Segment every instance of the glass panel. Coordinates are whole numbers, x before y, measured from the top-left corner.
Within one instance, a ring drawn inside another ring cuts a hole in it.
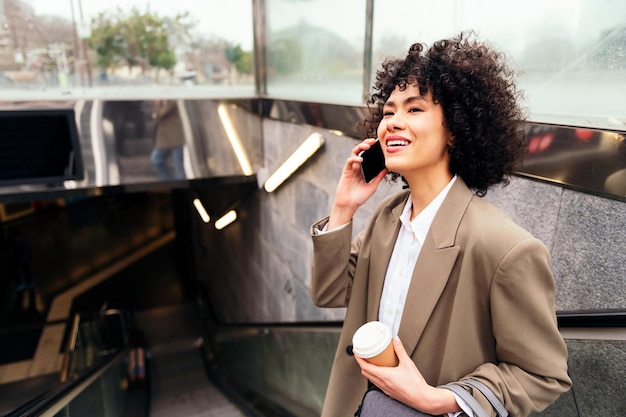
[[[71,352],[69,360],[68,379],[75,379],[81,374],[99,363],[100,357],[98,356],[97,337],[97,331],[94,321],[86,320],[81,320],[78,330],[75,347],[73,352]]]
[[[626,389],[626,342],[618,341],[567,340],[569,359],[569,373],[573,382],[572,395],[576,402],[576,409],[580,416],[591,417],[598,417],[624,414],[624,399],[623,394]],[[567,409],[563,403],[561,409],[551,410],[546,410],[545,416],[553,416],[574,415],[571,405]]]
[[[473,29],[512,57],[514,64],[522,73],[519,79],[519,86],[525,90],[527,103],[533,120],[623,130],[626,123],[626,107],[622,104],[626,93],[626,2],[607,0],[532,0],[514,3],[491,0],[454,1],[450,2],[432,1],[393,0],[376,2],[374,9],[373,36],[373,69],[377,68],[383,58],[390,55],[404,55],[411,43],[418,41],[430,44],[435,40],[453,35],[462,30]]]
[[[96,380],[92,383],[69,403],[64,409],[57,413],[55,417],[72,416],[115,417],[121,417],[125,415],[125,408],[127,404],[129,395],[126,379],[126,369],[122,360],[109,368]]]
[[[322,405],[328,377],[339,338],[340,327],[323,329],[305,328],[296,330],[269,328],[260,333],[250,330],[239,333],[221,333],[217,358],[219,368],[240,388],[245,387],[267,398],[288,398],[319,415]],[[623,409],[623,393],[626,388],[625,370],[626,358],[626,342],[606,340],[582,340],[566,339],[569,356],[569,373],[574,383],[573,388],[562,395],[544,411],[535,415],[545,417],[570,416],[618,416]],[[301,410],[290,410],[299,415],[307,415]]]
[[[101,99],[60,102],[47,101],[46,106],[73,106],[79,122],[78,128],[84,173],[84,180],[59,183],[19,184],[0,187],[0,201],[6,201],[10,196],[35,192],[40,193],[41,199],[52,199],[56,196],[64,197],[67,190],[72,189],[82,196],[94,187],[132,185],[134,191],[164,189],[180,186],[179,180],[243,175],[251,178],[263,163],[261,118],[259,114],[259,102],[253,99],[159,99],[115,100]],[[84,259],[86,263],[96,267],[95,263],[110,261],[110,256]],[[0,114],[6,117],[9,112],[2,112],[3,105],[0,97]],[[40,102],[28,101],[25,106],[38,106]],[[136,93],[148,96],[150,88]],[[178,87],[178,94],[187,92],[184,87]],[[5,105],[19,106],[20,102],[12,102]],[[91,239],[88,246],[81,245],[81,250],[93,245]],[[0,219],[4,215],[0,205]],[[155,87],[154,91],[162,91]]]
[[[80,322],[78,327],[74,349],[70,354],[69,360],[68,379],[74,379],[90,369],[103,363],[109,359],[111,355],[116,353],[125,348],[127,341],[127,334],[126,323],[122,312],[115,310],[108,310],[103,312],[83,313],[80,317]]]
[[[277,403],[295,415],[303,417],[320,415],[333,359],[339,338],[340,328],[305,328],[294,330],[274,328],[258,333],[253,330],[240,333],[223,334],[219,338],[217,365],[223,375],[227,376],[227,383],[243,397],[259,406],[264,404],[258,402],[258,397]]]
[[[193,0],[108,0],[94,1],[72,0],[2,0],[0,4],[0,89],[4,97],[24,99],[57,97],[71,95],[97,97],[128,97],[161,95],[173,92],[196,96],[254,93],[252,8],[250,0],[230,0],[226,2],[200,2]]]
[[[362,104],[362,94],[363,54],[365,38],[365,0],[267,0],[266,5],[266,37],[267,91],[269,96],[321,102]]]

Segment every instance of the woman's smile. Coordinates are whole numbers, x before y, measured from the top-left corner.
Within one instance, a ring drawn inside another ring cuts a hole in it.
[[[412,143],[409,140],[401,136],[395,135],[390,135],[386,137],[385,142],[387,152],[391,153],[400,152]]]

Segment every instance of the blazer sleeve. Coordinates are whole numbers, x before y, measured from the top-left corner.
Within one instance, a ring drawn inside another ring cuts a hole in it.
[[[329,218],[326,218],[312,225],[311,231],[313,246],[312,274],[310,288],[311,297],[315,305],[319,307],[346,307],[349,300],[361,238],[358,235],[352,243],[352,222],[339,229],[319,234],[315,230],[322,230]]]
[[[549,264],[549,251],[538,239],[528,238],[519,242],[502,259],[492,283],[491,292],[491,309],[493,332],[496,342],[497,364],[485,363],[468,376],[482,381],[500,398],[511,415],[524,416],[543,410],[571,387],[572,383],[567,371],[567,348],[557,326],[554,301],[555,287]],[[489,404],[479,392],[473,393],[484,406]]]

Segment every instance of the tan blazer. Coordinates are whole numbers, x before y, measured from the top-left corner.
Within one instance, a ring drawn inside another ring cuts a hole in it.
[[[185,141],[182,121],[179,114],[177,102],[176,100],[167,100],[166,102],[157,102],[156,116],[157,120],[156,133],[155,148],[162,149],[166,149],[185,146]]]
[[[415,267],[399,330],[399,338],[429,384],[438,386],[472,376],[487,384],[503,403],[512,417],[523,416],[544,409],[572,386],[567,371],[567,353],[565,344],[557,328],[554,301],[555,286],[549,265],[549,253],[546,247],[492,204],[474,195],[460,178],[454,184],[433,221]],[[386,270],[400,226],[399,218],[409,194],[405,191],[384,200],[376,210],[367,228],[351,242],[352,226],[317,236],[313,230],[324,225],[326,218],[311,227],[314,248],[311,289],[312,300],[320,307],[348,307],[335,357],[322,413],[323,417],[352,417],[366,388],[366,381],[353,357],[347,353],[354,331],[366,321],[376,320]],[[488,412],[495,413],[481,394],[477,390],[473,394]]]

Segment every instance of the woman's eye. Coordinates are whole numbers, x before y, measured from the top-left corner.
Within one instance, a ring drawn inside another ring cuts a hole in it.
[[[414,108],[410,108],[409,111],[410,112],[420,112],[423,110],[417,107],[412,107]]]
[[[384,114],[382,115],[385,117],[392,116],[395,114],[391,111],[386,111],[382,113]]]

